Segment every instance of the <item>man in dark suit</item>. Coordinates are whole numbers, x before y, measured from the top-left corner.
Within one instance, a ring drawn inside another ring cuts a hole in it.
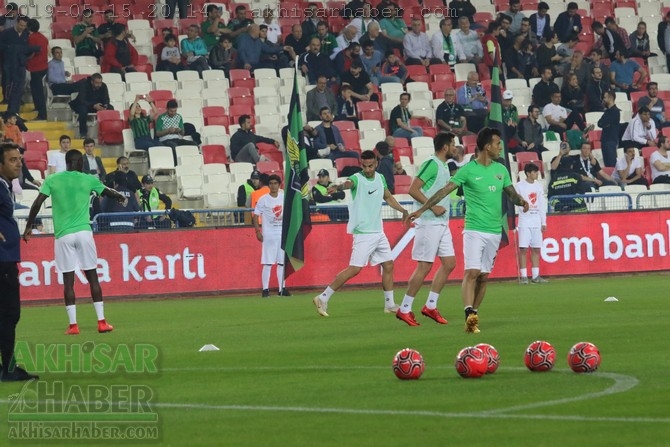
[[[604,27],[602,23],[595,21],[592,25],[592,29],[595,34],[599,35],[602,40],[602,47],[609,57],[611,61],[615,61],[614,55],[616,51],[620,51],[624,54],[627,54],[627,50],[623,41],[619,34],[610,30],[610,29]]]
[[[321,158],[327,156],[332,160],[340,158],[359,158],[358,152],[352,151],[348,151],[345,147],[344,142],[338,128],[333,125],[333,116],[329,107],[322,107],[320,111],[320,115],[322,122],[315,129],[317,135],[314,141],[315,146],[317,149]]]
[[[577,3],[571,1],[567,6],[567,10],[559,14],[554,25],[554,30],[557,34],[561,42],[566,43],[573,32],[574,33],[580,34],[582,30],[581,16],[577,13],[578,7]]]
[[[85,156],[83,158],[83,172],[95,175],[104,183],[106,179],[106,172],[101,157],[95,155],[95,141],[90,138],[86,138],[84,141]]]
[[[87,117],[88,113],[95,113],[102,110],[114,110],[110,103],[109,93],[105,83],[103,82],[101,74],[96,73],[88,77],[86,81],[81,83],[78,96],[73,100],[69,104],[73,111],[78,114],[79,131],[81,138],[86,138],[87,134]]]
[[[549,9],[549,5],[545,2],[540,2],[538,5],[538,12],[531,15],[529,19],[530,21],[531,30],[539,41],[544,41],[551,40],[552,36],[551,19],[547,12]]]
[[[658,24],[657,37],[657,42],[660,49],[665,55],[667,64],[670,68],[670,47],[666,47],[666,33],[670,32],[670,27],[669,29],[670,21],[670,12],[668,12],[665,17],[665,19]],[[670,36],[669,35],[667,40],[670,40]]]

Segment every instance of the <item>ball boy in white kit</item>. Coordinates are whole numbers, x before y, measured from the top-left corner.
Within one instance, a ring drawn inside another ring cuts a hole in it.
[[[518,182],[515,187],[519,195],[523,197],[529,204],[529,208],[526,213],[518,206],[518,223],[517,227],[520,256],[519,264],[520,284],[529,284],[527,269],[527,251],[530,246],[531,252],[531,272],[532,276],[530,282],[536,284],[549,282],[540,276],[539,264],[543,235],[546,229],[546,216],[547,206],[542,184],[538,180],[540,173],[538,166],[529,162],[524,169],[526,179]]]

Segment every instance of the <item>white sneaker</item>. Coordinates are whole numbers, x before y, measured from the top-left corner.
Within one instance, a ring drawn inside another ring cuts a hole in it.
[[[329,316],[327,312],[327,304],[323,302],[320,298],[320,296],[316,296],[313,300],[313,302],[316,308],[317,312],[320,316],[327,317]]]
[[[388,307],[385,306],[384,311],[384,313],[390,313],[395,314],[400,308],[399,306],[394,303],[393,302],[392,306]]]
[[[531,279],[531,283],[536,284],[542,284],[550,282],[540,276],[538,276],[536,277]]]

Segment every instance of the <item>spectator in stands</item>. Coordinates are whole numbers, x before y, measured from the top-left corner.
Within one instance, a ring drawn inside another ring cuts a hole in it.
[[[272,8],[266,7],[263,11],[263,21],[262,25],[265,25],[267,28],[267,39],[270,43],[275,44],[280,44],[283,42],[283,38],[281,34],[281,28],[277,21],[274,17],[274,12]]]
[[[135,72],[138,70],[134,67],[138,64],[139,56],[136,50],[133,46],[127,39],[127,28],[124,24],[119,24],[113,28],[114,38],[107,43],[104,50],[104,54],[101,60],[101,72],[106,73],[111,72],[120,74],[125,83],[125,74],[128,72]]]
[[[572,211],[583,212],[587,211],[583,197],[555,197],[558,196],[573,196],[591,191],[590,186],[581,180],[581,176],[573,170],[573,158],[569,156],[570,148],[568,142],[562,142],[559,154],[551,160],[551,180],[548,189],[548,198],[553,209],[557,212],[568,212]]]
[[[408,106],[412,96],[408,93],[402,93],[399,100],[400,104],[392,109],[389,120],[389,123],[392,136],[410,139],[414,137],[423,136],[423,128],[416,126],[414,127],[410,125],[411,113]]]
[[[341,12],[341,15],[346,18],[351,19],[362,16],[362,12],[365,2],[362,0],[352,0],[347,3]]]
[[[391,43],[392,47],[402,50],[403,46],[403,40],[408,30],[407,26],[402,17],[403,11],[395,5],[387,10],[393,9],[392,13],[383,16],[380,22],[382,33]]]
[[[612,178],[621,186],[630,185],[643,185],[648,187],[647,179],[644,176],[644,171],[643,158],[637,156],[637,149],[634,147],[628,147],[624,149],[624,155],[623,155],[617,159],[615,169],[612,174]]]
[[[582,30],[581,16],[578,13],[578,5],[574,2],[568,3],[566,11],[562,12],[557,17],[553,28],[561,42],[567,42],[572,33],[580,34]]]
[[[650,109],[646,107],[640,107],[637,114],[628,124],[622,137],[621,145],[624,147],[635,147],[639,149],[649,146],[656,146],[656,139],[658,134],[654,120],[651,117]]]
[[[215,47],[222,35],[230,35],[231,31],[225,24],[222,16],[222,12],[217,4],[208,4],[206,11],[207,15],[207,19],[201,24],[201,34],[208,51]]]
[[[317,182],[312,188],[312,198],[316,204],[336,204],[345,199],[345,191],[333,191],[329,194],[328,190],[332,183],[329,176],[329,171],[326,169],[321,169],[317,175]],[[324,207],[326,208],[316,208],[319,212],[328,215],[331,220],[344,220],[348,214],[346,207],[334,208]]]
[[[313,121],[321,119],[320,112],[325,106],[331,110],[337,110],[337,101],[331,88],[327,88],[328,78],[321,76],[317,79],[316,88],[310,90],[306,96],[306,113],[308,121]]]
[[[163,67],[163,63],[161,59],[162,52],[166,45],[165,39],[168,35],[173,34],[172,29],[173,28],[167,27],[161,29],[161,36],[164,39],[154,46],[154,52],[157,56],[157,60],[156,64],[155,71],[165,71],[165,68]]]
[[[523,39],[528,41],[534,48],[538,47],[540,43],[536,37],[535,33],[531,31],[530,18],[523,18],[521,22],[520,28],[518,32],[514,36],[515,38],[520,36],[524,38]]]
[[[624,53],[627,51],[624,43],[619,34],[609,28],[605,28],[602,23],[595,21],[592,25],[593,32],[599,37],[594,44],[594,48],[598,49],[603,48],[613,63],[615,60],[615,55],[616,51],[620,51]]]
[[[159,189],[154,186],[154,179],[149,175],[144,175],[141,180],[142,186],[140,190],[140,208],[142,212],[147,212],[158,211],[160,208],[160,202],[163,202],[165,211],[172,209],[172,201],[168,195],[161,193]],[[171,228],[171,222],[168,216],[164,213],[158,215],[144,216],[144,223],[143,227],[152,228]]]
[[[580,114],[583,114],[585,110],[585,102],[584,100],[585,96],[584,92],[580,86],[577,76],[574,74],[568,74],[564,79],[564,83],[561,92],[561,105],[566,108],[574,111]]]
[[[229,77],[230,70],[236,66],[237,49],[236,51],[233,47],[232,37],[225,35],[221,35],[219,39],[219,43],[213,47],[209,54],[209,64],[212,69],[219,69],[224,71],[226,77]]]
[[[15,23],[14,27],[4,30],[0,35],[0,49],[3,54],[3,69],[2,74],[7,102],[7,111],[13,112],[18,114],[20,107],[26,79],[26,63],[29,55],[40,50],[39,46],[28,45],[29,33],[27,29],[28,18],[24,16],[18,16]]]
[[[331,59],[334,60],[339,52],[343,51],[350,47],[351,43],[358,42],[357,33],[357,29],[350,25],[345,27],[341,34],[336,38],[337,47],[330,56]]]
[[[98,47],[101,45],[102,41],[97,32],[96,26],[93,22],[93,16],[94,12],[90,9],[87,8],[82,11],[81,18],[81,22],[75,25],[72,30],[73,42],[75,46],[75,52],[76,56],[93,56],[99,59],[102,55],[102,50]]]
[[[231,31],[231,37],[236,39],[247,31],[248,27],[255,23],[254,21],[247,17],[247,10],[245,5],[239,5],[235,7],[235,17],[231,18],[228,24],[228,27]],[[239,50],[239,44],[238,40],[235,40],[235,47]]]
[[[617,24],[616,20],[612,17],[607,17],[605,20],[605,27],[612,33],[616,33],[620,38],[623,44],[625,50],[625,54],[629,55],[631,48],[631,44],[629,34],[627,30]]]
[[[408,75],[408,71],[406,67],[403,62],[399,59],[393,51],[390,51],[386,53],[385,61],[382,65],[381,70],[381,75],[385,77],[394,77],[399,79],[401,83],[405,83],[407,79]]]
[[[523,72],[527,81],[532,78],[540,77],[540,72],[538,67],[537,58],[535,52],[535,48],[530,41],[526,40],[523,44],[523,51],[520,55],[524,69]]]
[[[407,175],[407,173],[402,164],[400,161],[393,163],[393,171],[394,175]]]
[[[502,79],[502,60],[501,47],[498,40],[501,27],[500,22],[495,21],[488,24],[488,32],[482,37],[482,46],[484,51],[483,58],[483,63],[488,67],[490,76],[492,76],[493,68],[497,66],[500,70],[500,75]]]
[[[105,185],[109,187],[116,185],[121,187],[128,191],[132,192],[135,199],[137,201],[139,197],[138,192],[142,187],[136,173],[129,169],[129,158],[122,156],[117,158],[116,163],[118,168],[107,175]]]
[[[371,12],[372,8],[369,3],[364,3],[363,6],[361,15],[351,20],[350,25],[351,26],[355,27],[357,31],[356,36],[356,40],[360,40],[363,35],[367,32],[369,28],[373,23],[378,24],[377,20],[371,16]]]
[[[321,51],[321,43],[320,39],[315,37],[311,39],[309,51],[302,54],[299,60],[298,64],[303,74],[307,76],[309,84],[315,84],[320,76],[325,76],[329,81],[333,83],[337,81],[337,75],[333,64],[327,54]]]
[[[459,30],[451,34],[454,41],[455,48],[459,62],[463,63],[464,62],[477,64],[482,61],[483,55],[483,48],[477,32],[470,29],[470,20],[465,17],[458,20]]]
[[[564,57],[558,54],[555,46],[558,42],[558,37],[556,33],[553,33],[550,39],[546,40],[543,44],[538,47],[536,54],[538,66],[540,71],[547,67],[552,69],[552,73],[559,74],[558,67]]]
[[[97,29],[99,37],[101,38],[103,47],[110,39],[114,37],[113,32],[113,27],[117,24],[113,9],[108,9],[103,12],[104,18],[104,23],[100,25]]]
[[[460,20],[462,16],[468,19],[469,24],[474,24],[474,16],[477,12],[475,6],[468,0],[452,0],[448,5],[450,16],[453,22],[453,28],[460,26]]]
[[[134,101],[129,110],[129,122],[133,135],[135,148],[147,150],[151,147],[159,145],[151,135],[151,124],[157,117],[159,113],[155,105],[155,101],[149,96],[145,95],[136,95]],[[139,100],[147,100],[151,108],[150,116],[146,112],[139,104]]]
[[[334,60],[335,68],[337,73],[340,78],[346,73],[350,70],[351,65],[354,60],[359,60],[360,55],[361,45],[357,42],[351,42],[347,48],[337,53],[337,54]]]
[[[161,51],[160,56],[160,70],[157,63],[157,71],[169,71],[175,74],[185,68],[182,63],[181,53],[177,44],[177,37],[172,34],[168,34],[164,39],[165,45]]]
[[[666,67],[670,67],[670,10],[665,15],[665,16],[663,21],[659,22],[657,30],[657,43],[660,50],[662,51],[666,58]]]
[[[636,31],[630,34],[629,38],[630,40],[629,57],[640,57],[646,59],[651,56],[656,56],[656,54],[650,52],[650,38],[647,32],[647,26],[645,22],[642,21],[638,23]]]
[[[265,46],[279,53],[270,53],[270,52],[262,54],[261,58],[261,62],[265,64],[276,65],[278,66],[277,70],[280,68],[284,68],[289,66],[289,61],[294,61],[296,57],[296,54],[291,46],[283,46],[279,44],[270,42],[267,38],[268,32],[268,26],[262,23],[259,27],[259,39],[263,44]]]
[[[99,73],[95,73],[79,84],[79,93],[77,97],[69,103],[72,110],[78,114],[79,131],[81,138],[86,138],[87,134],[87,117],[88,113],[93,113],[104,110],[114,110],[110,103],[109,93],[106,84],[103,82],[102,77]]]
[[[239,186],[237,194],[237,206],[243,208],[251,208],[251,194],[259,188],[260,184],[260,171],[254,170],[250,175],[249,179],[242,185]]]
[[[188,6],[191,4],[186,0],[166,0],[166,19],[173,19],[178,8],[179,12],[179,18],[184,19],[188,17],[189,10]]]
[[[374,49],[374,44],[370,41],[363,41],[363,52],[359,58],[365,69],[366,73],[370,76],[372,83],[378,86],[385,83],[402,83],[402,80],[396,76],[385,76],[381,71],[381,66],[385,59],[383,54],[377,50]]]
[[[354,101],[353,100],[353,93],[352,89],[350,85],[343,85],[340,89],[340,94],[338,98],[337,112],[335,115],[337,120],[344,120],[351,121],[357,124],[358,120]]]
[[[311,43],[309,36],[303,35],[302,27],[298,24],[293,24],[292,31],[291,35],[287,36],[284,42],[284,44],[291,47],[296,54],[302,54],[309,50]]]
[[[478,132],[484,125],[484,120],[488,112],[488,105],[489,101],[486,97],[486,93],[479,80],[479,76],[477,72],[473,71],[468,74],[466,83],[457,90],[457,100],[458,104],[462,105],[466,113],[467,123],[467,128],[474,132]]]
[[[518,135],[519,116],[517,107],[512,102],[514,96],[512,90],[506,90],[502,95],[502,101],[501,105],[502,115],[502,122],[505,129],[505,140],[504,142],[507,148],[511,150],[518,145]]]
[[[457,63],[457,54],[455,49],[454,40],[451,35],[454,27],[450,18],[444,18],[439,22],[440,32],[435,32],[430,39],[432,51],[432,58],[448,63],[451,68]]]
[[[604,112],[597,124],[602,129],[601,142],[603,160],[606,167],[613,167],[616,163],[616,151],[619,144],[620,115],[621,111],[615,106],[615,93],[609,89],[603,95]]]
[[[184,139],[185,131],[183,117],[177,112],[178,104],[176,100],[170,99],[167,103],[165,112],[156,117],[155,133],[161,145],[171,147],[173,151],[175,165],[177,165],[176,147],[184,145],[189,146],[198,146],[195,142],[191,140]]]
[[[207,58],[208,54],[207,47],[203,39],[198,35],[199,29],[197,25],[189,25],[187,32],[187,38],[181,40],[181,50],[182,56],[186,58],[186,64],[188,69],[197,71],[201,76],[203,71],[208,70]]]
[[[504,14],[510,18],[511,22],[510,31],[514,34],[518,33],[521,27],[522,20],[526,17],[521,11],[521,4],[520,0],[510,0],[509,4],[509,8]]]
[[[526,74],[527,68],[524,62],[524,46],[526,39],[521,35],[516,36],[516,37],[512,48],[508,49],[506,53],[503,53],[503,58],[507,71],[507,79],[527,79]]]
[[[48,63],[47,81],[53,95],[69,95],[79,91],[81,81],[75,83],[67,79],[71,74],[65,70],[62,58],[63,55],[61,47],[55,46],[51,50],[52,58]]]
[[[598,190],[600,186],[616,186],[617,182],[601,168],[599,163],[592,152],[591,144],[588,142],[583,142],[580,150],[580,154],[573,157],[573,169],[581,176],[581,180],[586,184],[583,187],[586,192],[589,187]]]
[[[373,23],[367,28],[367,32],[360,38],[361,42],[366,41],[372,42],[375,50],[380,52],[383,55],[387,54],[388,51],[392,49],[392,44],[388,38],[381,33],[381,29],[379,23]]]
[[[309,3],[305,9],[304,8],[305,20],[301,23],[302,33],[303,35],[310,38],[317,33],[318,25],[320,23],[319,14],[319,5],[315,3]]]
[[[664,135],[660,135],[658,138],[658,148],[650,157],[649,162],[651,169],[652,184],[670,184],[670,153],[668,152],[670,149],[670,139]]]
[[[552,94],[550,103],[544,106],[542,113],[549,125],[549,129],[559,134],[562,141],[566,135],[566,131],[572,129],[573,125],[577,125],[579,129],[583,131],[585,136],[595,126],[591,125],[587,128],[582,116],[574,110],[569,111],[561,105],[561,92],[556,92]]]
[[[653,119],[657,128],[661,128],[669,126],[666,122],[664,101],[658,97],[658,83],[654,82],[649,82],[647,85],[647,95],[638,100],[637,108],[646,107],[650,110],[652,119]]]
[[[8,29],[12,27],[16,24],[20,9],[18,5],[13,2],[9,2],[4,9],[7,12],[3,15],[0,15],[0,31]]]
[[[557,68],[558,70],[557,74],[565,72],[571,64],[572,58],[574,54],[576,45],[579,41],[579,37],[577,34],[573,34],[568,38],[568,42],[561,44],[556,50],[557,54],[562,57]]]
[[[22,136],[21,131],[17,124],[17,114],[13,112],[5,112],[4,117],[3,135],[2,136],[4,141],[9,140],[20,147],[24,147],[24,141]]]
[[[628,93],[635,91],[647,81],[647,72],[636,62],[626,58],[622,52],[617,50],[615,53],[615,60],[610,67],[610,75],[612,82],[616,87],[616,90]],[[634,80],[634,76],[636,72],[640,74],[640,76],[637,81]]]
[[[351,65],[350,70],[341,77],[342,86],[349,85],[352,90],[351,96],[354,103],[361,101],[378,101],[379,99],[378,95],[374,93],[373,86],[369,76],[363,70],[363,66],[360,60],[354,60]]]
[[[83,142],[85,153],[83,157],[83,168],[82,172],[94,175],[104,183],[107,175],[101,157],[95,155],[95,141],[90,138],[86,138]]]
[[[134,229],[136,223],[139,223],[139,218],[133,216],[133,213],[139,212],[140,208],[137,197],[137,192],[141,187],[136,175],[132,184],[127,181],[127,177],[121,174],[114,174],[108,181],[116,191],[127,199],[120,203],[117,199],[104,196],[101,202],[102,212],[109,214],[113,213],[126,214],[122,217],[109,216],[100,221],[101,228],[108,231],[125,231]],[[114,171],[118,173],[123,171]]]
[[[536,153],[538,157],[538,161],[542,159],[541,153],[547,150],[543,145],[544,140],[542,127],[538,120],[540,113],[540,108],[536,105],[529,105],[527,113],[528,113],[527,117],[520,120],[518,127],[517,136],[519,140],[519,145],[511,152],[516,153],[523,151],[532,151]]]
[[[405,59],[405,64],[410,65],[422,65],[426,67],[432,63],[440,63],[442,59],[431,60],[433,55],[427,35],[421,29],[422,22],[420,18],[416,17],[412,19],[412,30],[406,34],[403,40],[403,44]]]
[[[550,67],[546,67],[541,70],[541,81],[536,84],[533,89],[532,94],[533,103],[542,109],[547,104],[551,102],[552,95],[560,91],[558,85],[553,82],[553,72]]]
[[[251,117],[248,115],[243,115],[238,118],[239,129],[231,136],[230,143],[230,150],[232,159],[236,162],[246,162],[255,164],[259,161],[267,161],[267,158],[258,153],[257,143],[261,143],[272,144],[279,148],[281,144],[277,141],[254,134],[252,130]]]
[[[465,111],[461,105],[456,103],[456,93],[454,89],[450,88],[444,91],[444,101],[436,108],[436,120],[439,132],[450,132],[459,137],[469,134],[466,121]]]
[[[332,124],[334,120],[331,110],[327,107],[322,107],[319,111],[321,122],[315,129],[316,133],[316,137],[314,141],[315,146],[319,152],[320,157],[325,154],[333,161],[340,158],[352,158],[359,159],[359,154],[355,151],[347,150],[340,132],[338,128]]]
[[[321,42],[321,51],[325,53],[329,58],[338,45],[336,39],[336,38],[333,34],[329,32],[327,23],[324,21],[319,21],[316,27],[317,33],[311,36],[312,38],[317,37]],[[301,51],[296,54],[301,54],[305,51]],[[377,26],[377,31],[379,29]]]
[[[379,155],[378,159],[378,163],[376,171],[384,177],[388,188],[391,193],[395,194],[394,156],[389,145],[386,141],[380,141],[375,145],[375,149]]]
[[[569,64],[565,66],[563,73],[564,79],[569,75],[573,74],[577,76],[579,86],[580,86],[584,91],[591,77],[591,66],[584,61],[584,56],[581,50],[574,51]]]
[[[34,47],[39,47],[39,50],[31,54],[26,63],[26,68],[30,73],[30,88],[36,112],[38,112],[36,120],[46,120],[47,116],[46,99],[44,93],[43,80],[48,70],[48,40],[44,35],[39,32],[40,24],[38,20],[34,19],[30,19],[27,23],[27,27],[30,33],[28,37],[28,45]]]
[[[451,176],[454,176],[459,169],[466,164],[470,162],[470,156],[466,156],[464,146],[460,145],[457,145],[452,153],[452,157],[447,160],[447,166]]]
[[[59,139],[60,151],[49,151],[48,156],[48,160],[47,175],[65,171],[66,169],[65,155],[71,147],[71,140],[70,136],[66,135],[61,135]]]
[[[610,73],[609,64],[602,62],[602,58],[603,52],[599,49],[592,49],[590,56],[590,62],[593,67],[600,67],[602,73],[602,77],[603,81],[611,85],[611,78]]]
[[[496,39],[501,49],[500,55],[513,46],[514,42],[514,34],[510,31],[511,23],[511,18],[505,14],[499,14],[498,18],[495,22],[488,23],[490,25],[496,22],[500,24],[498,35],[497,34]],[[485,51],[487,46],[483,44]]]
[[[547,12],[550,8],[546,2],[538,2],[538,12],[531,15],[529,19],[531,31],[539,42],[551,40],[553,32],[551,26],[551,20],[549,15]]]

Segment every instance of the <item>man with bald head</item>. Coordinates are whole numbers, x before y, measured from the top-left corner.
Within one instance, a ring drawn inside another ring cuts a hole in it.
[[[325,52],[321,52],[321,40],[317,37],[313,37],[310,42],[309,50],[301,55],[299,59],[298,65],[302,72],[308,77],[309,84],[313,85],[317,83],[318,78],[322,76],[326,77],[330,83],[337,81],[336,71],[333,63]]]
[[[289,46],[281,47],[275,46],[263,41],[259,38],[260,34],[260,29],[258,24],[251,24],[248,28],[246,33],[239,36],[238,41],[238,45],[237,62],[239,67],[252,71],[257,68],[271,68],[278,69],[288,67],[288,62],[286,58],[281,52],[293,49]]]
[[[336,38],[337,47],[330,56],[331,60],[334,60],[338,53],[343,50],[347,49],[352,42],[359,42],[357,37],[358,31],[355,26],[349,25],[343,29],[342,33]]]
[[[286,37],[284,43],[288,46],[292,47],[295,53],[299,55],[305,53],[308,49],[310,42],[309,36],[305,36],[302,28],[300,24],[295,24],[292,28],[292,33]]]

